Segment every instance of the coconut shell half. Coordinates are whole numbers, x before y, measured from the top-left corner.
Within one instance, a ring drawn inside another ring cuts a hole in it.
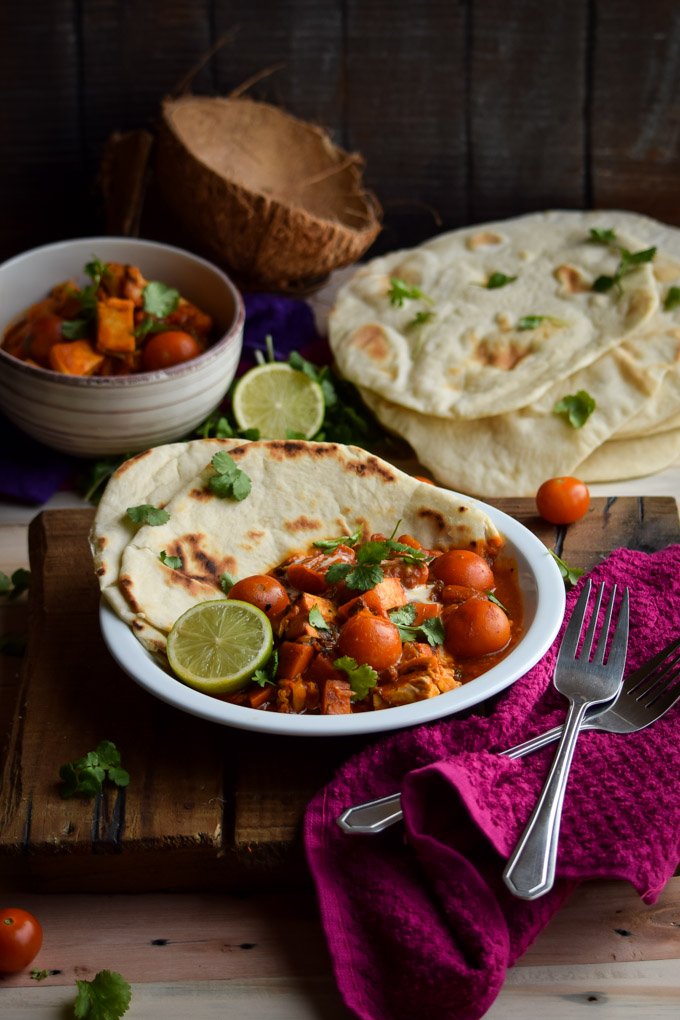
[[[163,102],[156,166],[157,180],[162,197],[184,228],[215,258],[255,285],[286,289],[326,276],[331,270],[358,260],[381,230],[379,202],[362,184],[363,159],[336,147],[323,129],[294,117],[271,105],[246,98],[188,96]]]

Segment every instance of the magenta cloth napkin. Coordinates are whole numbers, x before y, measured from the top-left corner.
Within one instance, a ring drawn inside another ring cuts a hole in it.
[[[485,1014],[498,994],[507,972],[581,880],[596,878],[628,879],[646,903],[652,903],[680,862],[680,704],[643,732],[625,736],[586,731],[579,739],[565,800],[555,886],[547,895],[531,903],[514,898],[502,883],[502,870],[536,802],[556,745],[515,761],[494,754],[564,721],[566,702],[550,685],[561,633],[545,657],[501,696],[490,716],[459,717],[397,733],[352,757],[310,804],[305,818],[304,839],[337,981],[346,1004],[363,1020],[410,1020],[418,1015],[433,1020],[475,1020]],[[619,548],[591,572],[592,579],[631,587],[631,626],[627,669],[629,673],[680,633],[680,544],[652,554]],[[402,788],[405,823],[377,836],[348,836],[336,824],[335,818],[351,804],[393,793]],[[582,581],[567,597],[567,620],[582,585]]]

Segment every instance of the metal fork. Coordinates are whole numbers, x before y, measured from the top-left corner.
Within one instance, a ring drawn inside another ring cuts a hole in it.
[[[611,699],[620,689],[626,658],[628,631],[628,589],[625,590],[608,654],[607,650],[616,592],[615,584],[608,602],[600,635],[595,648],[594,643],[604,586],[600,586],[580,652],[579,646],[592,585],[588,580],[579,598],[561,643],[553,679],[554,687],[570,701],[563,733],[541,794],[524,831],[503,872],[504,883],[518,897],[532,901],[546,893],[553,885],[563,802],[576,743],[588,707]]]
[[[676,638],[661,651],[625,678],[619,694],[614,700],[589,709],[581,730],[600,730],[616,734],[627,734],[646,728],[662,716],[680,700],[680,674],[680,638]],[[349,807],[337,820],[341,828],[351,834],[377,834],[400,821],[403,816],[400,806],[400,794],[397,793]],[[559,739],[563,731],[563,726],[557,726],[520,744],[499,752],[499,755],[515,759],[529,754]]]

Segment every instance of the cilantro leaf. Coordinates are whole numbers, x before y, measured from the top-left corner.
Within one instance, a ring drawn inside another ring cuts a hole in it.
[[[145,312],[158,318],[163,318],[175,311],[179,303],[180,297],[179,291],[159,281],[150,281],[143,289],[143,306]]]
[[[44,980],[49,977],[51,972],[48,970],[44,969],[32,968],[29,975],[32,980],[40,981]]]
[[[419,287],[410,285],[405,281],[394,276],[390,280],[390,289],[388,293],[388,297],[391,304],[396,307],[402,307],[405,300],[423,300],[432,304],[432,299],[422,291]]]
[[[74,1007],[74,1014],[77,1020],[119,1020],[128,1011],[132,993],[130,985],[119,973],[107,970],[103,970],[98,972],[91,981],[83,980],[76,980],[78,992]]]
[[[278,650],[273,650],[270,656],[262,666],[256,669],[250,679],[262,688],[267,684],[274,686],[278,665]]]
[[[309,623],[315,628],[319,630],[330,630],[329,626],[317,605],[315,604],[310,610],[308,615]]]
[[[656,254],[656,247],[652,247],[635,252],[631,252],[623,247],[619,247],[619,262],[613,276],[603,275],[597,277],[592,286],[593,290],[600,293],[605,293],[614,287],[621,293],[621,281],[623,277],[631,273],[640,265],[652,261]]]
[[[334,666],[346,673],[353,695],[353,700],[362,700],[377,683],[378,675],[373,668],[365,664],[360,666],[355,659],[349,656],[343,656],[333,661]]]
[[[599,293],[604,293],[610,290],[614,286],[617,281],[615,277],[607,275],[600,275],[594,281],[591,289]]]
[[[355,546],[361,539],[363,532],[361,526],[349,535],[345,535],[338,538],[325,540],[318,540],[313,543],[314,546],[326,552],[333,552],[341,545],[345,545],[351,547]]]
[[[671,311],[680,305],[680,287],[676,286],[671,286],[666,295],[663,304],[664,311]]]
[[[416,606],[413,602],[408,602],[402,606],[390,611],[388,615],[390,619],[395,625],[403,627],[411,627],[415,621],[416,613]]]
[[[576,582],[584,573],[584,569],[575,567],[571,567],[558,556],[552,550],[548,550],[557,564],[561,574],[568,586],[572,587]]]
[[[499,289],[517,280],[517,276],[508,276],[500,272],[494,272],[489,277],[485,285],[486,289]]]
[[[154,526],[162,525],[170,519],[170,515],[166,510],[155,507],[150,504],[141,504],[139,505],[127,508],[126,513],[133,523]]]
[[[84,265],[84,272],[92,279],[94,286],[99,287],[103,278],[110,273],[107,264],[102,261],[93,255],[92,260]]]
[[[227,572],[223,572],[221,576],[219,582],[221,590],[227,595],[236,582],[235,578]]]
[[[60,791],[61,797],[65,799],[75,796],[93,797],[102,792],[104,781],[107,779],[119,787],[128,786],[130,779],[128,772],[120,766],[120,753],[111,741],[106,740],[100,742],[95,750],[74,761],[60,766],[59,773],[62,783]]]
[[[389,619],[398,627],[400,635],[403,641],[417,641],[422,635],[432,647],[443,643],[445,634],[443,622],[439,616],[431,617],[424,620],[418,626],[414,625],[416,614],[416,603],[406,603],[405,605],[393,610],[388,613]]]
[[[431,646],[436,646],[444,643],[445,634],[444,625],[440,616],[434,616],[423,620],[419,628],[423,633]]]
[[[330,585],[335,584],[345,579],[351,569],[351,564],[347,563],[333,563],[328,569],[325,577],[326,583]]]
[[[517,329],[521,331],[533,330],[537,328],[544,322],[549,322],[556,326],[564,326],[567,324],[562,320],[550,315],[536,314],[530,314],[520,318],[517,323]]]
[[[589,232],[589,238],[592,242],[608,246],[612,244],[616,241],[616,233],[614,229],[608,228],[591,228]]]
[[[553,413],[563,416],[573,429],[581,428],[596,408],[596,401],[587,391],[581,390],[575,394],[566,396],[554,404]]]
[[[165,550],[161,550],[159,557],[162,563],[172,569],[182,569],[182,561],[180,557],[176,556],[168,555]]]
[[[345,582],[350,589],[362,591],[367,591],[384,579],[384,573],[380,566],[373,564],[359,564],[346,575]]]
[[[500,608],[508,615],[508,611],[502,603],[495,595],[491,590],[487,590],[486,593],[487,599],[496,605]]]
[[[211,464],[216,474],[209,479],[208,484],[210,491],[221,498],[233,498],[240,501],[246,498],[251,490],[251,480],[247,474],[238,467],[236,463],[226,451],[220,451],[212,457]]]
[[[73,340],[86,338],[89,332],[90,320],[83,318],[76,318],[78,319],[64,320],[61,324],[61,334],[66,339]]]
[[[431,310],[421,310],[416,313],[413,319],[408,322],[406,329],[413,329],[418,328],[426,324],[436,318],[436,313]]]

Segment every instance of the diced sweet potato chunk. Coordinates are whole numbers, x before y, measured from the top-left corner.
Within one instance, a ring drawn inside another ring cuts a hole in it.
[[[136,342],[134,334],[134,304],[132,300],[114,297],[110,297],[97,303],[97,348],[104,353],[113,354],[131,353],[135,351]]]
[[[314,650],[312,645],[299,642],[283,641],[279,648],[279,654],[277,676],[283,678],[293,678],[301,675],[310,663],[314,655]]]
[[[81,376],[93,375],[97,370],[104,360],[102,355],[97,353],[87,340],[76,340],[53,345],[49,352],[50,367],[55,371],[70,375]]]

